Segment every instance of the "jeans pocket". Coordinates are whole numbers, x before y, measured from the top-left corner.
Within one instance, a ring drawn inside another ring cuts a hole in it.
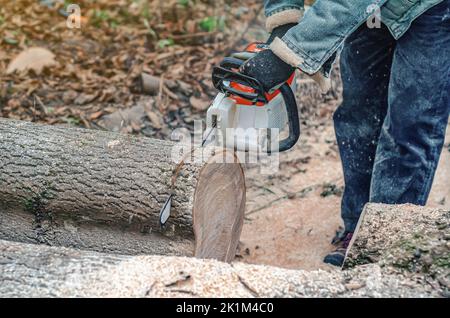
[[[421,1],[419,0],[390,0],[385,4],[384,8],[389,12],[390,18],[397,19],[399,19],[413,7]]]

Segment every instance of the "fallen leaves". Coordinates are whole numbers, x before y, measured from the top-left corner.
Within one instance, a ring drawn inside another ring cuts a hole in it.
[[[239,37],[243,28],[261,7],[261,2],[256,0],[241,2],[222,0],[212,2],[207,0],[189,1],[182,5],[178,0],[157,1],[137,0],[111,0],[85,1],[81,7],[82,21],[80,29],[67,27],[67,19],[70,15],[62,1],[48,1],[22,0],[18,2],[3,0],[0,11],[0,116],[50,123],[65,123],[97,128],[110,114],[127,112],[146,100],[138,120],[124,121],[119,129],[128,132],[140,132],[151,137],[164,138],[170,135],[172,129],[179,127],[192,128],[193,121],[203,117],[203,113],[216,93],[211,83],[211,67],[219,61]],[[204,32],[204,21],[215,21],[221,18],[225,23],[223,33],[211,25],[210,32]],[[162,39],[165,45],[157,46]],[[246,9],[244,14],[236,14]],[[117,127],[117,119],[112,126]],[[147,81],[144,88],[142,81]]]
[[[198,111],[204,111],[208,108],[211,103],[211,100],[209,99],[202,98],[198,98],[194,96],[191,96],[189,100],[190,103],[193,108]]]
[[[95,120],[101,117],[104,113],[101,109],[100,111],[95,112],[90,115],[89,118],[91,120]]]
[[[97,94],[89,94],[81,93],[74,101],[75,104],[78,105],[82,105],[90,103],[96,99],[97,98]]]
[[[138,127],[142,123],[142,119],[145,115],[145,111],[143,105],[137,105],[123,110],[119,110],[111,114],[105,116],[97,123],[102,127],[108,130],[115,131],[121,131],[123,127],[131,126]]]
[[[32,47],[25,50],[15,57],[8,66],[6,73],[10,74],[14,72],[22,72],[32,70],[37,74],[41,74],[44,68],[47,67],[56,66],[55,56],[52,52],[47,49],[39,47]]]
[[[72,90],[68,90],[64,92],[62,96],[62,100],[64,104],[69,104],[73,103],[76,98],[77,98],[78,94],[76,91]]]

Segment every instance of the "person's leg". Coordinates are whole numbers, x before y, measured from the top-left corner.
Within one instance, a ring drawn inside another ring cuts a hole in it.
[[[337,246],[336,250],[326,256],[323,261],[339,267],[343,262],[345,253],[365,203],[369,200],[373,163],[375,156],[377,144],[382,124],[386,115],[388,103],[388,89],[392,58],[395,42],[386,27],[379,29],[370,29],[364,24],[346,40],[341,56],[341,75],[343,83],[343,101],[334,114],[334,121],[335,131],[343,168],[345,187],[341,205],[341,213],[346,230],[335,244]]]
[[[341,75],[343,83],[343,102],[334,114],[334,121],[335,131],[343,168],[345,187],[341,205],[341,212],[346,231],[353,232],[364,204],[369,201],[370,186],[374,158],[381,127],[386,114],[388,102],[388,88],[393,51],[395,46],[395,41],[385,26],[380,29],[370,29],[364,24],[346,40],[341,56]]]
[[[395,50],[389,87],[389,109],[382,128],[375,158],[371,186],[370,201],[395,204],[406,203],[412,203],[422,205],[426,203],[431,187],[436,168],[442,148],[450,109],[450,0],[447,0],[429,10],[417,19],[412,25],[410,29],[398,42]]]

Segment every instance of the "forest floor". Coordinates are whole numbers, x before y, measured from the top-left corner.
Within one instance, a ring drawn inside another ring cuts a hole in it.
[[[247,42],[265,40],[264,21],[261,12],[261,1],[245,1],[245,5],[235,1],[197,1],[194,6],[190,1],[150,1],[150,7],[146,6],[147,1],[115,0],[80,1],[83,17],[81,29],[66,29],[65,18],[58,13],[62,8],[60,2],[27,0],[13,1],[0,0],[0,116],[52,124],[74,125],[87,128],[105,129],[143,135],[156,138],[169,139],[173,129],[183,127],[193,130],[193,121],[204,118],[205,112],[216,92],[210,81],[211,67],[233,49],[243,48]],[[332,248],[330,242],[341,223],[339,214],[343,183],[341,166],[331,118],[340,101],[341,89],[337,84],[327,95],[321,95],[314,83],[302,76],[299,81],[298,97],[302,128],[301,139],[293,150],[280,155],[280,171],[272,175],[260,174],[257,166],[245,169],[248,187],[246,216],[237,259],[246,262],[301,269],[327,268],[322,259]],[[31,46],[44,47],[54,54],[54,65],[39,72],[6,73],[7,68],[17,56]],[[450,128],[428,205],[450,208]],[[143,73],[160,78],[160,90],[152,95],[144,94],[138,80]]]

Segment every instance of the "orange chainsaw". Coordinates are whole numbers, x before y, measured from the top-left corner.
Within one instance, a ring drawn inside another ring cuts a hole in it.
[[[229,148],[239,151],[263,151],[268,153],[285,151],[293,147],[299,139],[300,133],[298,110],[294,93],[296,86],[295,71],[288,80],[269,92],[265,91],[261,83],[256,79],[240,73],[239,69],[243,63],[257,53],[268,48],[264,43],[253,43],[248,46],[244,52],[240,52],[224,59],[219,66],[214,67],[212,76],[213,84],[220,91],[208,109],[206,123],[207,127],[202,144],[213,142],[218,146]],[[160,211],[159,219],[161,226],[165,225],[170,215],[173,190]],[[290,130],[287,138],[279,140],[279,134],[287,125]],[[176,178],[176,172],[172,181],[172,189]]]
[[[256,79],[239,72],[239,68],[250,58],[259,52],[269,48],[265,43],[252,43],[242,52],[237,53],[223,59],[219,66],[214,67],[212,75],[213,86],[220,91],[207,111],[207,131],[215,128],[214,138],[216,145],[241,151],[256,151],[277,152],[285,151],[293,147],[299,139],[300,133],[299,118],[296,100],[293,92],[296,88],[295,71],[287,81],[268,92],[264,90],[262,84]],[[287,127],[289,128],[289,134],[287,138],[280,140],[279,133]]]

